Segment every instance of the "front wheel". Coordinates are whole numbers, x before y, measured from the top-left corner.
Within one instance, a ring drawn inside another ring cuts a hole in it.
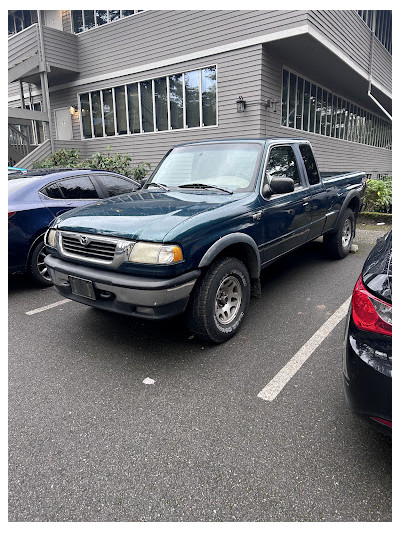
[[[223,343],[236,333],[243,322],[250,298],[250,277],[247,269],[241,261],[235,258],[228,257],[220,260],[213,264],[196,286],[193,293],[188,307],[186,311],[186,321],[188,328],[197,338],[215,343]]]
[[[45,248],[44,242],[42,238],[34,247],[31,254],[28,267],[28,272],[31,278],[35,283],[44,287],[51,286],[52,282],[50,277],[46,266],[44,260],[47,254]]]
[[[350,251],[355,231],[355,216],[353,211],[348,207],[339,221],[337,228],[335,231],[328,233],[324,235],[324,243],[331,257],[339,259],[346,257]]]

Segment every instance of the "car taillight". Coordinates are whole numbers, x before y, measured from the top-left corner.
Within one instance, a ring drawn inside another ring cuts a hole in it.
[[[15,212],[8,212],[8,218],[9,218],[15,214]]]
[[[386,426],[392,428],[392,421],[390,421],[377,417],[372,416],[371,419]]]
[[[355,325],[360,329],[392,336],[392,306],[369,293],[362,283],[362,276],[360,276],[353,291],[352,302],[352,314]]]

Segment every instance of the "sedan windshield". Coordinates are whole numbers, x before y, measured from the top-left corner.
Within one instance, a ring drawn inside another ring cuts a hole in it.
[[[217,192],[222,190],[228,192],[234,191],[241,192],[252,190],[262,154],[262,145],[257,143],[209,143],[205,144],[177,147],[170,152],[153,176],[149,185],[157,183],[169,188],[182,187],[189,190],[192,183],[194,189],[205,189],[209,187]]]

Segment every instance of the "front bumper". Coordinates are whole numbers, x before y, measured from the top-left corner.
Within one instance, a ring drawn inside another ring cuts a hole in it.
[[[65,297],[90,306],[119,313],[149,319],[159,319],[168,318],[182,313],[185,309],[194,285],[200,274],[200,270],[195,270],[173,278],[162,279],[146,278],[98,269],[73,263],[48,255],[45,261],[50,276],[58,292]],[[78,296],[72,292],[69,276],[73,276],[92,281],[95,295],[95,300],[82,296]]]

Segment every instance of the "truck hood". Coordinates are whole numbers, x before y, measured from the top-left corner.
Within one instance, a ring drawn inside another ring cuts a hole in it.
[[[136,240],[162,242],[165,236],[175,227],[188,219],[204,212],[214,210],[241,199],[250,193],[236,193],[230,194],[214,191],[153,191],[143,190],[100,201],[87,206],[71,210],[56,218],[53,225],[60,229],[95,234],[107,235]]]

